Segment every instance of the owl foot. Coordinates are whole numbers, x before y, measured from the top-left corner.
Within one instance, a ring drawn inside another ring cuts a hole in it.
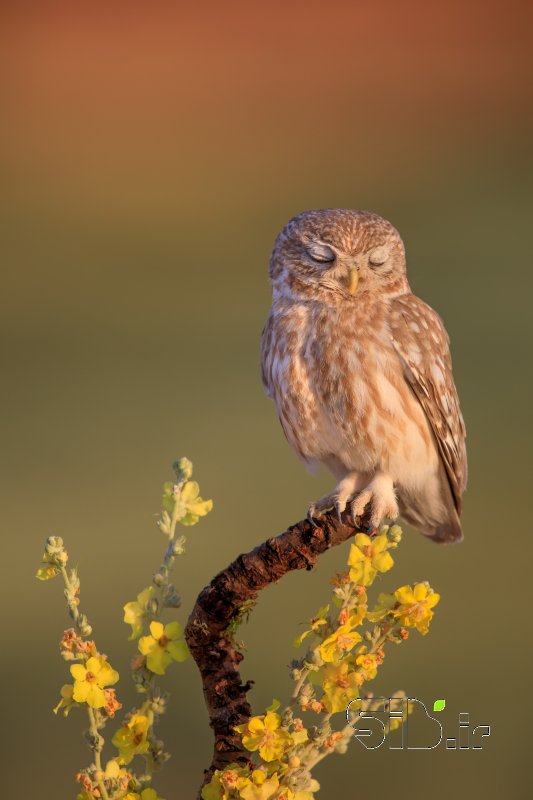
[[[341,515],[353,498],[357,487],[359,479],[357,473],[351,473],[339,482],[335,489],[310,505],[307,514],[307,518],[314,527],[317,527],[314,517],[329,510],[334,509],[337,517],[341,522]]]
[[[399,515],[399,510],[394,490],[392,478],[388,475],[380,473],[374,477],[367,487],[360,492],[350,504],[350,510],[354,523],[363,515],[366,507],[370,505],[370,529],[374,530],[378,528],[385,517],[395,521]]]
[[[315,517],[324,513],[329,510],[335,509],[336,514],[340,522],[342,512],[346,506],[346,502],[343,507],[338,498],[336,498],[334,492],[333,492],[310,504],[306,515],[308,520],[312,525],[314,527],[319,527],[315,521]]]

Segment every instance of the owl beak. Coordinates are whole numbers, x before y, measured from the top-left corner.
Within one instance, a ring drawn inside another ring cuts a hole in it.
[[[351,295],[354,295],[357,289],[359,281],[359,272],[357,267],[351,267],[349,271],[348,286],[348,290]]]

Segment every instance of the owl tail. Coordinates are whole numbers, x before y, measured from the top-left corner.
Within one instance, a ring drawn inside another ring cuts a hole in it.
[[[464,537],[461,525],[457,511],[453,508],[453,512],[448,520],[437,524],[428,524],[427,520],[423,520],[414,512],[401,510],[401,517],[407,522],[437,544],[449,544],[458,543],[462,541]]]
[[[437,518],[431,513],[431,509],[425,505],[421,497],[417,498],[418,502],[413,498],[409,498],[409,502],[405,502],[406,498],[399,497],[400,514],[403,519],[426,536],[435,542],[441,544],[460,543],[464,538],[459,516],[452,494],[446,480],[441,484],[443,490],[446,519],[442,520]],[[442,513],[442,506],[439,511]]]
[[[431,539],[437,543],[449,544],[454,543],[460,543],[464,537],[459,517],[457,511],[453,507],[449,520],[438,525],[429,535]]]
[[[447,514],[447,519],[441,522],[439,521],[428,534],[435,542],[447,544],[456,543],[460,543],[464,538],[459,516],[461,505],[461,498],[456,501],[446,474],[441,474],[441,494],[443,497]],[[457,506],[458,502],[459,508]]]

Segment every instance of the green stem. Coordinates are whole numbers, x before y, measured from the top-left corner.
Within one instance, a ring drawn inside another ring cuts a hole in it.
[[[74,593],[72,585],[68,576],[67,569],[63,566],[61,566],[60,569],[67,591],[67,603],[72,617],[76,627],[78,627],[79,617],[79,611],[77,605],[74,601],[69,599],[74,597]]]
[[[294,688],[293,692],[291,696],[291,702],[289,703],[289,707],[294,706],[297,700],[302,687],[306,680],[310,672],[310,669],[304,669]]]
[[[88,714],[90,722],[90,731],[95,743],[93,749],[97,774],[102,773],[101,754],[103,746],[103,739],[100,735],[96,723],[96,718],[93,709],[88,706]],[[97,780],[97,785],[101,794],[102,800],[109,800],[109,795],[105,786],[103,779]]]

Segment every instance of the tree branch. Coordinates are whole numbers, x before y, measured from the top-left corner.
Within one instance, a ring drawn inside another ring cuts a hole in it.
[[[248,752],[243,748],[240,735],[233,728],[248,720],[253,713],[245,695],[253,685],[253,681],[242,683],[238,666],[243,658],[227,626],[241,615],[243,604],[255,600],[259,591],[276,582],[289,571],[300,569],[312,570],[321,553],[344,542],[359,531],[367,532],[369,527],[354,527],[349,515],[344,513],[340,522],[333,512],[320,517],[320,527],[314,527],[306,520],[302,520],[274,538],[270,538],[247,554],[242,554],[224,570],[214,577],[210,584],[201,591],[186,626],[185,638],[202,677],[204,696],[215,738],[213,759],[210,769],[206,770],[204,783],[209,780],[215,769],[223,769],[232,762],[248,763]]]

